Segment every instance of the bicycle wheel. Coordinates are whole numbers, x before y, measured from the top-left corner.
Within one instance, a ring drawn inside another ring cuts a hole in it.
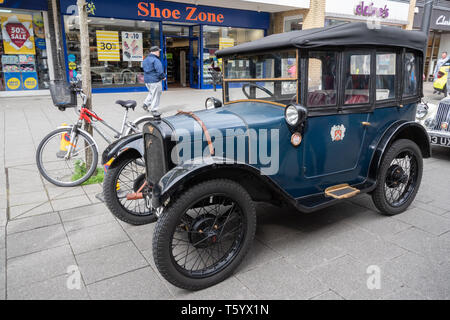
[[[150,121],[154,119],[153,118],[152,116],[144,116],[140,118],[139,118],[132,122],[132,125],[135,127],[128,127],[126,131],[125,132],[125,136],[136,133],[141,133],[143,130],[143,125]]]
[[[54,130],[45,137],[38,146],[36,154],[36,163],[40,173],[46,180],[58,186],[65,187],[70,187],[79,185],[89,179],[96,169],[98,160],[98,152],[94,140],[88,135],[80,131],[75,136],[72,142],[70,138],[72,128],[67,127]],[[72,153],[68,156],[68,147],[72,143]],[[88,158],[90,158],[89,164],[87,162]]]

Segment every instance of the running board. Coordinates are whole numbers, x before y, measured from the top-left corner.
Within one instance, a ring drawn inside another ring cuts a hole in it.
[[[360,190],[352,187],[347,184],[339,184],[341,185],[332,186],[328,188],[325,190],[325,194],[327,197],[331,197],[337,199],[345,199],[350,198],[360,193]]]

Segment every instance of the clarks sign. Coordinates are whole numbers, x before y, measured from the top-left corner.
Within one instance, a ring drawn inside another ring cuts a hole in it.
[[[450,31],[450,13],[447,11],[437,9],[433,9],[432,13],[431,22],[430,28],[434,30],[441,30]],[[423,15],[423,8],[420,8],[418,13],[415,14],[414,21],[414,25],[413,23],[414,28],[420,28],[422,23]]]
[[[225,19],[223,14],[206,11],[199,10],[199,8],[195,6],[188,6],[184,7],[184,10],[164,8],[159,8],[155,3],[151,2],[139,2],[137,6],[138,12],[138,16],[143,17],[157,18],[160,19],[162,18],[167,19],[179,20],[191,22],[199,22],[218,23],[223,24]]]
[[[450,26],[450,18],[444,15],[440,15],[436,20],[435,24],[438,26]]]

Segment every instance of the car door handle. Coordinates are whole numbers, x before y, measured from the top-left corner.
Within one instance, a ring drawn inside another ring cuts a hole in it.
[[[365,126],[371,126],[371,123],[369,122],[364,121],[363,123],[362,121],[362,125]]]

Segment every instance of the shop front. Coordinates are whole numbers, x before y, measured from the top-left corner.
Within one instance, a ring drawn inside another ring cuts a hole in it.
[[[48,55],[50,44],[47,40],[45,31],[48,25],[47,8],[47,1],[43,0],[0,0],[0,23],[1,27],[0,40],[0,96],[4,92],[45,90],[49,88],[50,72],[51,65]]]
[[[367,21],[375,26],[378,24],[405,27],[408,25],[410,4],[408,0],[387,1],[383,0],[362,1],[360,0],[350,0],[330,1],[326,0],[325,17],[325,26],[351,21]]]
[[[443,9],[433,8],[430,26],[430,33],[428,38],[428,42],[424,69],[424,73],[426,76],[426,80],[433,81],[433,75],[436,63],[441,57],[442,52],[446,52],[450,54],[450,9]],[[416,29],[420,29],[423,15],[423,9],[421,6],[416,14],[415,14],[413,27]]]
[[[221,60],[215,57],[215,52],[220,49],[261,38],[266,34],[270,23],[270,14],[265,12],[196,5],[165,1],[146,1],[94,0],[89,3],[89,30],[93,92],[116,92],[145,91],[142,62],[151,46],[160,46],[162,50],[161,58],[167,74],[165,88],[186,87],[202,89],[212,88],[214,71],[222,67]],[[81,73],[79,26],[77,14],[76,0],[61,0],[61,11],[66,62],[67,77],[72,78]]]

